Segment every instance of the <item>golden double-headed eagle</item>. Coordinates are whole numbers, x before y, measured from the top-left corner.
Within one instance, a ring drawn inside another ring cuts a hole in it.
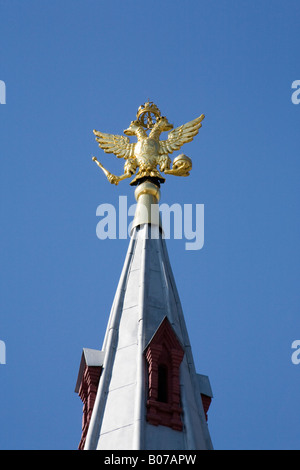
[[[136,185],[145,180],[150,179],[158,184],[163,183],[165,179],[160,172],[173,175],[182,176],[188,176],[192,166],[192,162],[190,158],[183,154],[179,155],[174,159],[171,167],[171,160],[169,155],[181,148],[183,144],[190,142],[197,134],[202,124],[201,123],[204,118],[203,114],[195,119],[174,129],[172,124],[169,123],[167,118],[161,115],[160,111],[154,103],[148,101],[138,109],[136,118],[124,132],[125,136],[105,133],[94,130],[99,147],[107,153],[112,153],[118,157],[125,159],[124,170],[123,175],[119,176],[114,175],[107,171],[99,161],[94,156],[93,159],[104,172],[110,183],[117,185],[120,181],[133,176],[138,171],[135,177],[129,185]],[[170,131],[167,140],[160,140],[160,134],[165,131]],[[132,144],[127,136],[136,136],[138,141]],[[150,131],[148,136],[147,131]]]

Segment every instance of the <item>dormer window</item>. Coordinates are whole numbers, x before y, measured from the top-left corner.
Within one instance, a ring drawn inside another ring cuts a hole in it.
[[[158,365],[158,380],[157,397],[157,401],[164,403],[168,403],[168,387],[168,368],[165,364],[162,364]]]
[[[180,431],[182,431],[180,389],[180,365],[184,355],[184,351],[168,319],[165,317],[146,349],[145,353],[148,369],[148,388],[147,411],[147,420],[150,424],[167,426]]]

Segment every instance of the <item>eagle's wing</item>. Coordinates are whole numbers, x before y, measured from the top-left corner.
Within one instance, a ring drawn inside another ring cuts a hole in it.
[[[193,140],[194,136],[197,135],[199,130],[202,125],[201,122],[205,117],[202,113],[202,115],[195,119],[191,121],[172,130],[168,135],[168,139],[159,142],[160,146],[159,147],[159,154],[169,154],[175,151],[180,149],[182,145]]]
[[[125,136],[109,134],[101,132],[95,130],[93,131],[96,136],[96,140],[99,144],[99,147],[103,149],[107,153],[111,153],[115,154],[118,158],[122,158],[126,159],[134,157],[134,153],[135,143],[130,143],[129,138]]]

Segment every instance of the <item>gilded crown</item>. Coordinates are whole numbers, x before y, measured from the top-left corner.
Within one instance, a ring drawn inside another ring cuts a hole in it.
[[[142,126],[148,129],[151,129],[154,125],[157,120],[161,117],[161,113],[158,107],[152,102],[149,101],[142,105],[138,108],[137,117],[138,121],[140,122]]]

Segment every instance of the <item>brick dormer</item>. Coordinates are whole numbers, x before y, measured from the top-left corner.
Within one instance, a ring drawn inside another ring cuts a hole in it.
[[[182,431],[180,388],[180,367],[184,354],[183,349],[167,317],[165,317],[147,347],[145,353],[147,363],[148,377],[147,420],[150,424],[167,426],[179,431]]]
[[[84,348],[82,354],[80,366],[75,392],[77,392],[83,403],[82,433],[78,449],[83,450],[89,425],[95,401],[100,377],[101,375],[104,355],[102,351]]]

